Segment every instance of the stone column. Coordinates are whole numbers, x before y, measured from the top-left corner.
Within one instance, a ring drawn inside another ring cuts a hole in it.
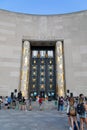
[[[21,73],[21,82],[20,89],[22,93],[22,94],[27,100],[28,96],[28,94],[29,88],[28,90],[29,82],[29,74],[30,64],[29,60],[30,62],[30,42],[28,41],[24,41],[22,49],[22,60]]]
[[[64,89],[65,91],[64,87],[65,83],[64,85],[64,68],[63,55],[63,45],[62,41],[57,41],[56,44],[56,88],[58,96],[65,96],[65,94]]]

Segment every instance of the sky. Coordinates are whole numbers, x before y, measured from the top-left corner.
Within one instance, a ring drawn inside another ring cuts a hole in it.
[[[70,13],[80,11],[87,10],[87,0],[0,0],[0,9],[2,9],[10,11],[23,13],[32,14],[59,14]]]

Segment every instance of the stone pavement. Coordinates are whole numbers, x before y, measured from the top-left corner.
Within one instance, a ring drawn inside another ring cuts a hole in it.
[[[0,110],[0,130],[68,130],[67,121],[66,115],[64,114],[62,114],[55,110],[51,111],[38,111],[40,110],[36,111],[27,111],[11,110]]]
[[[66,112],[59,112],[57,111],[57,107],[54,102],[44,102],[42,107],[42,111],[39,110],[39,105],[35,102],[33,102],[32,105],[33,110],[31,111],[25,111],[15,110],[11,109],[5,110],[4,109],[0,110],[0,130],[69,130],[68,126],[68,122]],[[85,128],[84,130],[86,130]]]

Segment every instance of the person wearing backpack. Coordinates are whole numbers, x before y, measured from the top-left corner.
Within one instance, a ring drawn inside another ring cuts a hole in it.
[[[84,98],[80,97],[79,100],[79,104],[77,106],[77,113],[79,114],[80,122],[80,130],[84,130],[83,125],[85,121],[86,123],[86,111],[84,102]]]
[[[71,122],[71,126],[72,130],[74,130],[74,123],[75,123],[77,130],[80,130],[77,122],[77,114],[76,109],[74,104],[75,102],[73,97],[71,97],[69,103],[69,113]]]
[[[62,96],[59,98],[59,110],[62,111],[64,110],[64,100]]]

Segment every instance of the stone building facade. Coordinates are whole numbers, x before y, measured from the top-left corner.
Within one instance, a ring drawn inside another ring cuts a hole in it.
[[[3,96],[10,95],[10,93],[17,89],[18,91],[21,90],[24,96],[27,98],[29,94],[30,88],[29,84],[30,80],[30,66],[31,46],[54,46],[55,50],[56,78],[56,94],[65,96],[67,90],[70,90],[71,94],[72,92],[74,96],[76,96],[81,93],[82,93],[87,96],[87,35],[87,11],[83,11],[74,13],[59,15],[34,15],[18,13],[11,12],[3,10],[0,10],[0,95]]]

